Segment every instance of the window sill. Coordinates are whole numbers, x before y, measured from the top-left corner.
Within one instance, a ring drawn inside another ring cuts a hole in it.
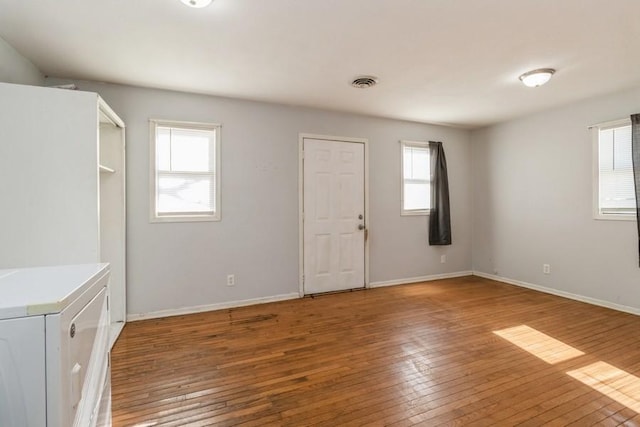
[[[427,216],[430,214],[430,210],[410,211],[406,211],[402,210],[400,215],[403,216]]]
[[[149,219],[151,223],[174,223],[197,222],[218,222],[222,220],[219,215],[188,215],[183,216],[177,215],[175,216],[153,216]]]
[[[597,214],[595,215],[594,215],[593,219],[597,220],[612,221],[636,221],[636,215],[632,215],[610,214]]]

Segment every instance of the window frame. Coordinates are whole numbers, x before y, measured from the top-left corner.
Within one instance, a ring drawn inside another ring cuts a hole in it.
[[[425,148],[429,153],[429,169],[431,166],[431,161],[429,149],[429,141],[400,140],[400,207],[400,216],[427,216],[431,214],[431,209],[405,209],[404,203],[405,197],[404,159],[404,151],[405,147],[416,147]],[[431,192],[431,178],[428,179],[429,193]],[[431,169],[429,171],[429,176],[431,177]]]
[[[149,119],[150,135],[150,148],[149,169],[150,173],[149,188],[150,199],[149,212],[149,219],[151,223],[186,222],[221,221],[221,198],[220,191],[221,187],[220,150],[221,145],[220,136],[221,124],[199,122],[155,119]],[[159,215],[157,213],[157,190],[158,160],[156,155],[157,145],[157,127],[163,127],[176,128],[188,130],[200,130],[213,131],[214,135],[213,150],[215,158],[213,176],[214,174],[215,188],[214,210],[212,214],[206,213],[186,212],[182,213]]]
[[[597,124],[589,127],[592,133],[592,192],[593,196],[592,203],[592,211],[593,219],[598,220],[627,221],[636,221],[636,212],[624,213],[602,213],[600,207],[600,160],[599,156],[600,140],[600,131],[619,127],[630,126],[631,122],[630,118],[623,118],[625,119],[616,120]]]

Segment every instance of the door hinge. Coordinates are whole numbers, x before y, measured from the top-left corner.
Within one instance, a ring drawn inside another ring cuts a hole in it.
[[[106,299],[106,306],[108,312],[109,310],[109,296],[107,296]]]

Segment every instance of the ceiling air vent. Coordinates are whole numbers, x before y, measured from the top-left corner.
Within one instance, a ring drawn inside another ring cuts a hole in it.
[[[352,81],[351,84],[353,87],[362,89],[372,87],[376,85],[378,81],[378,78],[371,76],[359,76]]]

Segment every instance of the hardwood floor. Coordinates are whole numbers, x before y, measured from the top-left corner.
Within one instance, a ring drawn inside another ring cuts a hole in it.
[[[626,314],[471,276],[462,278],[329,295],[214,312],[128,323],[112,352],[113,426],[197,426],[218,425],[355,426],[412,425],[537,426],[640,425],[640,317]],[[524,325],[529,328],[508,329]]]

